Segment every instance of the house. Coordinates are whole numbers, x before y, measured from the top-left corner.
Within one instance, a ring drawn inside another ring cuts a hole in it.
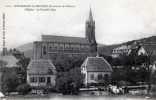
[[[91,85],[94,84],[105,84],[106,80],[108,82],[111,78],[112,70],[113,72],[111,65],[102,57],[87,57],[81,66],[81,72],[84,76],[84,82],[85,86]]]
[[[156,43],[154,42],[147,42],[140,44],[144,47],[147,52],[148,53],[152,53],[153,56],[156,56]]]
[[[55,86],[56,71],[55,67],[51,61],[49,60],[41,59],[37,59],[39,60],[31,60],[28,66],[27,71],[27,82],[30,86],[36,88],[34,87],[41,88],[39,87],[44,88],[48,87],[50,88]]]
[[[118,57],[123,54],[128,55],[130,54],[131,50],[131,46],[129,45],[122,45],[122,46],[115,48],[112,50],[112,57],[115,57],[113,58]]]
[[[133,55],[131,54],[135,55],[134,54],[139,56],[140,55],[147,55],[147,52],[145,48],[142,44],[137,44],[135,41],[135,43],[128,45],[122,45],[119,47],[113,49],[112,52],[112,57],[114,58],[118,57],[122,55]]]

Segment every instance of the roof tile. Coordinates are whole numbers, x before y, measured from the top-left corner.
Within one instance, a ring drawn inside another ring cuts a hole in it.
[[[55,42],[59,42],[72,43],[76,43],[85,44],[89,44],[89,42],[86,38],[78,37],[69,37],[61,36],[47,35],[42,35],[42,41]]]
[[[56,72],[55,67],[50,60],[39,59],[37,60],[31,60],[28,66],[28,74],[55,74]]]
[[[104,58],[100,57],[88,57],[84,62],[82,65],[82,66],[86,66],[88,72],[89,71],[99,71],[112,72],[112,70],[111,66]]]

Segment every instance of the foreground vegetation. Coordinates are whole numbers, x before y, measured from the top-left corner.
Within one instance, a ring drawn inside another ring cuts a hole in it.
[[[101,55],[99,55],[104,57],[112,66],[124,66],[121,68],[113,67],[112,80],[111,84],[118,85],[118,86],[133,85],[137,85],[138,82],[144,82],[148,83],[149,82],[152,84],[156,84],[156,73],[154,70],[152,73],[148,66],[151,64],[150,59],[149,57],[145,56],[139,56],[133,55],[127,56],[123,55],[118,58],[112,58],[109,56]],[[56,86],[53,90],[60,93],[65,94],[77,94],[79,93],[79,89],[83,86],[82,81],[83,83],[83,77],[81,73],[80,67],[83,62],[85,59],[85,57],[79,56],[69,56],[61,54],[56,56],[54,56],[52,61],[56,67],[57,73],[56,82]],[[21,56],[16,56],[19,60],[18,65],[21,67],[15,68],[6,68],[2,71],[4,72],[2,78],[3,83],[2,84],[2,89],[5,94],[12,92],[18,92],[21,94],[25,94],[29,93],[30,90],[31,92],[31,87],[27,84],[26,83],[26,77],[27,67],[29,63],[30,59],[25,57],[21,52]],[[7,64],[6,62],[0,61],[0,64]],[[143,65],[145,62],[146,66],[141,67],[142,63]],[[152,87],[151,91],[155,91],[154,87],[153,89]]]

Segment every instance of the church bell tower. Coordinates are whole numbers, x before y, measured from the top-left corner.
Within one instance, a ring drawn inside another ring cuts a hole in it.
[[[90,7],[89,16],[89,17],[87,21],[86,22],[86,29],[85,34],[86,32],[86,39],[89,41],[91,49],[91,53],[94,54],[94,52],[96,56],[97,52],[97,43],[95,37],[95,21],[94,21],[91,8]]]

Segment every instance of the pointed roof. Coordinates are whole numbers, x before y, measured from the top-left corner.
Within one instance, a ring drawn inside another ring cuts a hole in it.
[[[154,43],[149,44],[151,43],[145,43],[141,45],[143,46],[142,47],[146,50],[147,54],[152,53],[153,56],[156,56],[156,44]]]
[[[89,16],[89,21],[93,21],[93,17],[91,8],[90,7]]]
[[[86,67],[87,71],[98,72],[112,72],[113,71],[111,65],[102,57],[87,57],[85,61],[83,62],[82,67]]]
[[[55,67],[51,61],[50,60],[42,59],[34,59],[36,60],[31,60],[28,66],[27,71],[28,74],[47,74],[51,75],[56,73],[56,71]]]

